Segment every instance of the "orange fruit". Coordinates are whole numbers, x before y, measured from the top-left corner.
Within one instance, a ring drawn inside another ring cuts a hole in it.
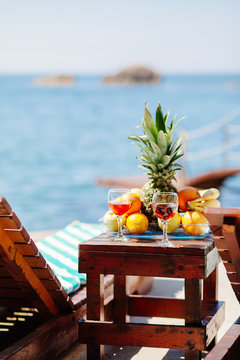
[[[188,186],[190,187],[185,187],[178,191],[178,196],[179,206],[181,210],[185,212],[186,211],[188,210],[187,206],[187,202],[190,201],[194,200],[200,197],[200,193],[193,187]]]
[[[129,215],[126,220],[126,225],[130,233],[131,232],[133,234],[141,234],[145,232],[148,228],[148,218],[143,214],[139,212],[136,212]]]
[[[141,200],[140,196],[135,193],[132,193],[132,204],[130,208],[125,215],[127,216],[131,214],[132,213],[139,212],[141,208]],[[125,198],[129,198],[129,195],[127,194],[123,194],[121,198],[123,199]]]
[[[182,224],[183,230],[189,234],[194,236],[203,234],[207,229],[208,227],[208,222],[206,217],[201,213],[197,211],[187,211],[182,217]]]

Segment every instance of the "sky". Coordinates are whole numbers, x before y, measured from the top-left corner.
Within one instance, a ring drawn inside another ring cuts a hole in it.
[[[120,70],[126,66],[135,64],[148,66],[162,73],[240,73],[240,0],[98,0],[0,0],[0,73],[50,73],[73,74],[110,73]]]

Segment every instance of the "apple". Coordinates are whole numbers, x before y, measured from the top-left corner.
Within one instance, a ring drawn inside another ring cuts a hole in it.
[[[106,212],[104,216],[103,221],[108,230],[112,231],[113,232],[117,232],[118,230],[118,223],[117,216],[110,210]]]

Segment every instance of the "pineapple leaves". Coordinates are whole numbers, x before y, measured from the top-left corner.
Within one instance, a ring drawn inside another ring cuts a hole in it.
[[[134,136],[129,136],[128,139],[133,140],[135,142],[139,142],[145,145],[148,145],[148,140],[147,136],[143,135],[143,136],[132,135]]]
[[[159,103],[157,107],[155,119],[157,130],[160,131],[160,130],[164,132],[166,132],[166,128],[163,114],[160,103]]]
[[[173,133],[176,126],[183,118],[176,121],[176,117],[175,115],[168,126],[170,112],[168,111],[164,116],[160,104],[157,105],[155,123],[148,108],[147,103],[145,103],[144,117],[142,121],[142,125],[143,135],[140,136],[133,134],[127,138],[131,139],[139,148],[141,153],[137,159],[142,162],[138,167],[145,169],[148,177],[151,181],[153,187],[158,188],[171,189],[170,185],[173,179],[175,179],[175,171],[182,169],[181,165],[177,163],[177,160],[183,156],[182,145],[184,138],[180,137],[173,143]]]
[[[164,155],[166,156],[163,156],[162,163],[164,166],[165,167],[168,165],[171,159],[172,158],[168,155]]]
[[[163,155],[165,155],[167,151],[168,143],[167,145],[167,140],[163,131],[161,129],[158,134],[157,143],[159,147],[162,151]]]
[[[142,122],[143,129],[148,138],[156,143],[157,143],[158,130],[152,118],[148,108],[146,103],[145,106],[144,118]]]
[[[160,162],[162,158],[163,154],[163,153],[158,145],[151,141],[150,140],[150,144],[152,147],[153,151],[156,156],[156,160],[158,160]]]

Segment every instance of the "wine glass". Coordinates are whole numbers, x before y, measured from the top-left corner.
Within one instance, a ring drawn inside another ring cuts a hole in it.
[[[114,240],[124,241],[128,241],[128,238],[123,235],[122,222],[122,217],[130,208],[132,204],[133,199],[131,191],[128,189],[110,189],[108,192],[108,205],[110,209],[113,213],[117,215],[118,223],[118,232],[116,236],[115,235]]]
[[[167,232],[168,222],[177,212],[178,208],[178,197],[177,193],[171,192],[158,192],[153,195],[152,201],[152,205],[155,215],[159,218],[160,218],[163,224],[163,238],[161,242],[157,244],[159,246],[174,247],[174,244],[169,241],[168,238]]]

